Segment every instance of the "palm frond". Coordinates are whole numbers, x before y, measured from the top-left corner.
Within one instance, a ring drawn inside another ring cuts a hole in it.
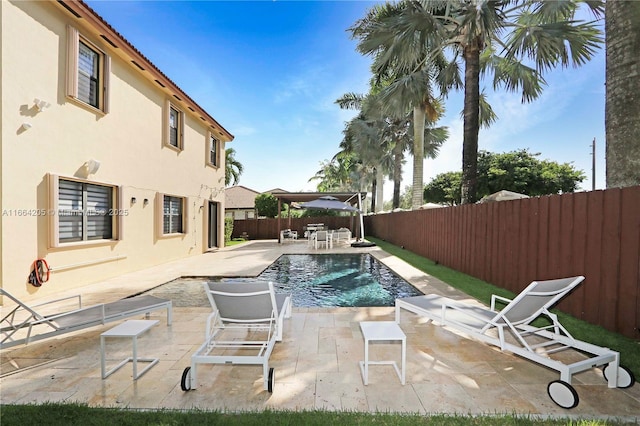
[[[506,42],[507,48],[505,56],[514,60],[521,58],[531,58],[535,63],[537,70],[543,72],[551,69],[558,65],[565,67],[582,65],[593,57],[598,49],[602,46],[603,42],[600,29],[595,25],[590,23],[579,23],[575,21],[542,22],[541,17],[531,13],[523,13],[518,20],[518,26],[512,30]]]
[[[487,99],[486,92],[482,91],[479,98],[479,123],[482,128],[489,128],[492,124],[496,122],[498,117],[492,108]]]
[[[491,69],[494,73],[493,84],[494,89],[501,87],[510,92],[521,91],[523,102],[529,102],[539,97],[546,82],[540,73],[536,70],[514,59],[494,55],[490,59]]]
[[[348,92],[334,102],[339,105],[341,109],[360,109],[365,98],[365,95],[352,92]]]
[[[385,88],[380,91],[379,98],[385,112],[390,115],[397,117],[403,116],[415,106],[429,103],[434,98],[431,87],[432,77],[428,71],[421,70],[401,77]]]

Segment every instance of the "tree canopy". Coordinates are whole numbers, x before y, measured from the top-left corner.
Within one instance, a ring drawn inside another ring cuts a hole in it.
[[[541,160],[537,158],[541,153],[532,153],[525,149],[503,153],[493,153],[486,151],[480,151],[478,158],[478,197],[482,197],[503,190],[507,190],[534,196],[573,192],[577,190],[579,185],[586,177],[583,171],[575,169],[573,165],[569,163],[562,164],[548,160]],[[450,172],[437,175],[424,189],[424,197],[426,202],[443,203],[453,205],[461,203],[461,172]]]
[[[278,214],[278,201],[272,194],[268,193],[264,193],[256,196],[255,201],[255,207],[258,213],[258,216],[262,216],[270,218],[275,218]]]

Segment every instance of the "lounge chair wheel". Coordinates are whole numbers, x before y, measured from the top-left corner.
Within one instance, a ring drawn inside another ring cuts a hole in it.
[[[626,367],[620,365],[618,368],[618,375],[617,388],[628,388],[632,386],[635,382],[635,378],[632,372]],[[611,368],[610,365],[607,365],[602,368],[604,377],[608,382],[607,373],[608,371],[611,372]]]
[[[181,382],[181,389],[186,392],[187,391],[191,390],[191,375],[190,373],[191,367],[187,367],[183,372]]]
[[[557,380],[549,383],[547,390],[549,396],[553,401],[555,403],[561,407],[566,409],[570,409],[576,407],[580,401],[577,393],[573,387],[568,383],[561,380]]]
[[[269,370],[268,377],[268,392],[271,393],[273,392],[274,383],[275,381],[274,368],[270,368]]]

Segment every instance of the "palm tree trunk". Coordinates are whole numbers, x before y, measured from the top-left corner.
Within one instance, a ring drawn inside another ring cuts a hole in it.
[[[376,174],[373,180],[371,188],[371,206],[370,208],[372,212],[375,212],[377,199],[377,183],[378,185],[377,176],[377,172],[376,170]]]
[[[479,88],[480,56],[480,40],[476,38],[477,43],[471,43],[464,48],[465,71],[464,119],[463,151],[462,168],[462,177],[461,200],[462,204],[475,203],[477,196],[477,160],[478,144],[479,122],[479,108],[480,92]]]
[[[383,208],[383,187],[384,175],[381,164],[376,169],[376,173],[377,191],[375,195],[376,203],[375,209],[372,209],[373,212],[380,212]]]
[[[640,103],[637,98],[640,91],[640,59],[638,55],[640,51],[640,1],[607,1],[605,5],[606,45],[606,96],[605,117],[606,139],[606,187],[626,187],[640,184]]]
[[[413,153],[413,174],[412,197],[412,209],[418,209],[423,203],[424,181],[424,135],[426,114],[423,105],[414,107],[413,113],[414,136]]]
[[[400,143],[396,143],[395,147],[393,149],[394,161],[394,165],[393,176],[394,186],[392,206],[393,209],[398,208],[400,204],[400,198],[402,175],[402,163],[403,159],[402,146]]]

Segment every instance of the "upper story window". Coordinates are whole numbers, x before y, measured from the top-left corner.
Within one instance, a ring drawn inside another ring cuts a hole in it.
[[[176,107],[169,101],[166,102],[166,119],[165,130],[166,134],[165,139],[165,144],[173,147],[182,150],[184,146],[183,140],[184,128],[184,113]]]
[[[80,35],[77,29],[68,25],[67,64],[67,96],[108,114],[108,85],[110,70],[110,60],[109,56],[88,40]]]
[[[212,166],[217,167],[219,166],[220,142],[211,134],[209,134],[209,139],[208,146],[209,144],[207,163]]]
[[[99,97],[100,66],[101,58],[99,52],[93,49],[82,41],[79,44],[78,69],[78,91],[77,98],[97,108],[100,106]]]

